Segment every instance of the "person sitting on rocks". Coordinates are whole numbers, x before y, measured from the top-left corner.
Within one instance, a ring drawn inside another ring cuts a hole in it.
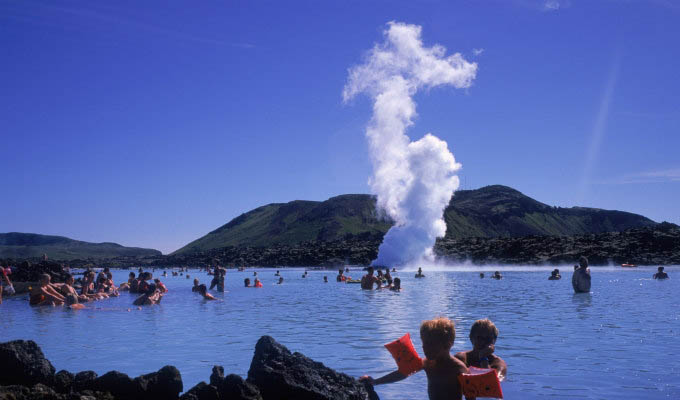
[[[146,305],[150,305],[159,304],[162,299],[163,294],[156,288],[155,284],[149,284],[146,289],[146,292],[133,301],[133,305],[139,306]]]
[[[343,282],[347,279],[346,278],[342,269],[340,269],[338,270],[338,274],[336,277],[336,281],[339,282]]]
[[[44,305],[59,305],[64,304],[65,298],[50,284],[51,278],[49,274],[41,274],[40,277],[39,285],[32,288],[29,299],[29,304],[33,306]]]
[[[653,275],[653,278],[656,279],[669,279],[669,278],[668,274],[664,272],[664,268],[665,267],[662,266],[658,267],[658,272]]]
[[[547,279],[552,280],[560,280],[561,278],[560,272],[559,269],[555,269],[551,272],[551,276]]]
[[[375,283],[378,289],[380,288],[382,283],[381,280],[374,276],[374,267],[368,267],[367,274],[362,277],[361,282],[361,289],[368,290],[372,290]]]
[[[472,350],[457,353],[455,357],[463,362],[467,367],[488,368],[492,368],[496,370],[500,380],[503,380],[507,373],[507,366],[504,360],[494,354],[496,341],[499,333],[497,327],[488,319],[476,320],[471,328],[469,337],[473,346]]]
[[[422,271],[422,268],[420,267],[419,266],[418,271],[415,276],[415,278],[421,278],[425,277],[425,276]]]
[[[502,275],[501,275],[500,271],[495,271],[493,275],[490,277],[493,279],[499,280],[502,279]]]
[[[426,357],[423,361],[423,368],[426,372],[428,385],[428,395],[430,400],[449,399],[462,399],[462,392],[457,376],[470,372],[463,362],[449,354],[455,340],[455,327],[453,321],[443,317],[423,322],[420,329],[422,347]],[[408,377],[397,370],[377,379],[367,376],[362,376],[360,380],[376,385],[398,382]]]
[[[245,278],[244,281],[244,286],[247,287],[251,287],[251,282],[249,278]]]
[[[395,279],[394,277],[393,283],[389,289],[389,290],[394,291],[401,291],[400,280],[400,278],[396,277]]]
[[[588,267],[588,259],[584,256],[579,257],[579,268],[575,270],[572,276],[572,284],[573,288],[576,293],[588,293],[591,288],[591,278],[590,271]]]
[[[196,277],[193,282],[192,292],[198,292],[199,290],[199,281]]]
[[[202,297],[206,300],[217,300],[214,296],[207,292],[207,288],[205,284],[199,284],[198,287],[197,292],[202,295]]]

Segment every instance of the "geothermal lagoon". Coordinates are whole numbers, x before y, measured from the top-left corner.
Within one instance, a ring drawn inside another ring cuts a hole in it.
[[[335,282],[336,270],[310,270],[306,279],[301,268],[280,269],[285,282],[277,286],[273,269],[228,270],[225,294],[211,292],[222,301],[208,303],[190,290],[194,277],[207,284],[212,277],[203,272],[189,271],[191,279],[181,276],[163,278],[159,269],[155,273],[170,289],[160,305],[138,308],[131,306],[135,296],[124,291],[120,297],[87,304],[86,310],[74,311],[59,307],[29,307],[25,295],[4,299],[0,327],[1,340],[30,339],[38,343],[55,368],[75,372],[91,369],[100,374],[116,369],[133,376],[154,371],[169,363],[181,371],[185,390],[208,378],[213,365],[223,365],[226,372],[246,376],[257,339],[268,334],[293,351],[298,351],[327,366],[355,377],[367,374],[377,377],[395,369],[395,363],[383,345],[410,332],[417,350],[423,356],[418,330],[421,321],[442,315],[455,320],[457,333],[453,352],[469,349],[468,331],[474,320],[489,317],[500,330],[495,352],[508,363],[508,379],[501,384],[506,399],[605,399],[680,398],[680,364],[674,357],[680,353],[680,267],[666,267],[671,279],[662,282],[651,279],[656,268],[591,267],[593,279],[590,294],[573,294],[570,266],[561,267],[563,280],[547,281],[553,267],[424,267],[426,279],[414,279],[414,270],[400,270],[393,276],[402,278],[403,292],[363,291],[360,286]],[[425,373],[421,372],[399,383],[375,387],[381,399],[419,399],[427,397]],[[261,289],[243,288],[243,278],[252,277],[255,270],[265,286]],[[127,281],[127,270],[113,271],[116,284]],[[499,281],[488,278],[495,269],[505,276]],[[348,274],[357,279],[363,272],[357,267]],[[328,275],[329,283],[323,283],[323,275]]]

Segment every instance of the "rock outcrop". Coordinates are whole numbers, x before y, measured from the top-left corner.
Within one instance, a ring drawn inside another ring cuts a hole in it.
[[[248,381],[261,389],[264,400],[283,400],[288,399],[311,400],[327,399],[331,400],[357,400],[374,399],[378,397],[372,390],[346,374],[339,373],[325,366],[321,363],[314,361],[299,353],[293,353],[269,336],[264,336],[257,342],[254,356],[248,374]]]
[[[0,344],[0,400],[89,400],[94,399],[115,400],[172,399],[193,400],[280,400],[284,399],[315,400],[380,400],[372,388],[347,375],[335,371],[298,353],[293,353],[269,336],[263,336],[257,343],[247,380],[235,374],[225,375],[223,367],[214,366],[208,383],[201,382],[179,397],[184,388],[179,370],[172,366],[166,366],[155,372],[133,378],[122,372],[111,371],[99,376],[95,371],[83,371],[76,374],[63,370],[57,372],[35,342],[19,340]]]

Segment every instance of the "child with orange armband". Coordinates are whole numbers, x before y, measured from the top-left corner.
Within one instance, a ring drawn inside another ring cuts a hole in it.
[[[495,369],[500,381],[503,380],[507,373],[507,366],[504,360],[494,354],[495,348],[495,343],[498,337],[499,331],[492,321],[488,319],[482,319],[475,322],[471,328],[469,337],[473,346],[472,350],[457,353],[455,357],[464,363],[467,367],[490,368]]]
[[[430,400],[448,399],[462,399],[462,392],[458,377],[469,371],[464,363],[449,354],[455,339],[455,331],[454,322],[444,317],[422,322],[420,333],[423,348],[426,358],[421,362],[411,344],[410,348],[412,356],[404,355],[411,360],[410,365],[401,365],[398,370],[376,379],[369,376],[364,376],[359,379],[368,382],[373,385],[378,385],[400,381],[421,369],[425,370],[428,381],[428,394]],[[406,339],[410,345],[410,339],[406,336],[398,341]]]

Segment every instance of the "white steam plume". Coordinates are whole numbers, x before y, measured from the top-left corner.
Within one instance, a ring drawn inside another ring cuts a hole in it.
[[[451,85],[457,88],[468,88],[476,76],[477,64],[466,61],[458,52],[445,57],[446,49],[439,45],[428,48],[423,46],[420,26],[394,22],[389,22],[385,33],[385,42],[376,45],[367,55],[365,63],[351,68],[348,81],[343,91],[343,97],[346,102],[362,92],[374,99],[373,116],[366,130],[374,171],[369,183],[378,200],[378,207],[384,210],[396,223],[385,236],[374,264],[381,265],[406,264],[420,259],[432,257],[432,247],[437,237],[445,236],[446,225],[443,219],[443,211],[460,183],[455,173],[461,167],[448,149],[447,143],[429,133],[419,140],[412,143],[405,132],[416,116],[415,103],[411,97],[419,90],[442,85]]]

